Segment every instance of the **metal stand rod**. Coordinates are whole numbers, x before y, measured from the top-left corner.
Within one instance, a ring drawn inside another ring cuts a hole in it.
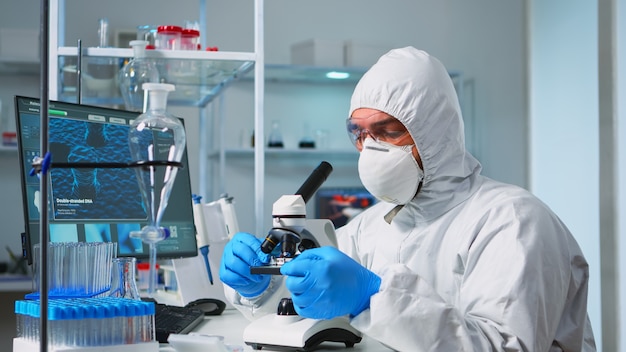
[[[77,100],[77,104],[81,104],[82,102],[82,51],[83,53],[82,46],[82,40],[78,38],[77,45],[77,53],[76,76],[76,88]]]
[[[39,274],[40,290],[40,352],[47,352],[48,344],[48,268],[47,254],[49,238],[48,227],[48,208],[47,204],[48,194],[48,174],[44,172],[40,176],[40,205],[39,209],[42,209],[40,216],[40,255],[40,270]],[[40,45],[41,43],[40,83],[40,155],[45,155],[48,151],[48,110],[49,62],[49,0],[41,0],[40,23]]]

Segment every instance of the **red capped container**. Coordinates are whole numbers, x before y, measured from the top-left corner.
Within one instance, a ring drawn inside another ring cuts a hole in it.
[[[181,44],[183,28],[179,26],[169,25],[164,25],[157,28],[156,48],[166,50],[181,50]]]
[[[198,30],[186,28],[182,30],[181,43],[181,50],[200,50],[200,33]]]
[[[146,262],[141,262],[143,263],[138,263],[136,264],[137,274],[137,286],[139,290],[147,290],[149,285],[149,272],[150,264]],[[160,267],[158,263],[157,263],[155,267],[157,272],[160,268]]]

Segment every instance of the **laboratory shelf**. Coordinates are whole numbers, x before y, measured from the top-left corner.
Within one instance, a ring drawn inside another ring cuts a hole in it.
[[[331,67],[315,66],[299,65],[277,64],[265,64],[265,81],[271,83],[292,83],[315,84],[321,83],[344,84],[356,84],[368,68],[352,67]],[[253,74],[246,74],[241,80],[251,81],[254,79]],[[333,73],[336,75],[347,75],[343,78],[329,78],[328,75]]]
[[[40,68],[40,61],[27,59],[27,60],[16,58],[0,58],[0,74],[39,74]]]
[[[315,158],[352,159],[356,160],[359,154],[356,149],[308,149],[270,148],[266,147],[264,152],[266,159],[281,158]],[[224,156],[227,157],[252,158],[254,155],[254,148],[234,148],[232,149],[224,149]],[[214,151],[209,154],[209,158],[216,158],[220,157],[220,151]]]
[[[12,146],[0,145],[0,154],[13,154],[17,155],[17,146]]]
[[[256,57],[255,53],[245,52],[207,51],[175,50],[155,50],[146,50],[146,57],[152,58],[173,59],[205,60],[212,61],[254,61]],[[108,57],[129,58],[133,56],[133,50],[129,48],[113,48],[87,47],[82,49],[84,57]],[[58,47],[57,55],[62,56],[78,56],[78,47],[65,47]]]
[[[0,274],[0,292],[33,292],[33,281],[32,277],[27,275],[12,274],[8,274]]]
[[[265,82],[272,83],[291,83],[314,84],[344,84],[355,85],[362,77],[369,68],[363,67],[359,67],[337,66],[339,67],[323,66],[293,65],[286,64],[265,64]],[[448,71],[449,74],[455,84],[461,79],[462,75],[460,71]],[[241,81],[254,81],[253,69],[243,75]],[[329,74],[334,74],[335,78],[329,77]],[[341,77],[342,74],[346,76],[342,78],[337,78],[337,76]]]
[[[216,97],[233,81],[237,79],[252,69],[255,61],[255,55],[247,52],[217,52],[174,50],[149,50],[145,52],[147,58],[155,60],[159,69],[162,82],[174,84],[177,89],[169,95],[168,105],[204,107]],[[111,59],[113,63],[118,59],[119,70],[123,66],[123,62],[133,57],[133,49],[113,48],[99,48],[89,47],[82,50],[82,77],[83,93],[80,101],[85,104],[110,106],[123,105],[123,101],[118,92],[117,82],[108,82],[90,76],[90,65],[104,59]],[[57,52],[61,61],[69,62],[78,55],[78,47],[60,47]],[[72,84],[60,87],[60,99],[66,101],[76,101],[76,87]],[[111,80],[118,79],[116,74]]]

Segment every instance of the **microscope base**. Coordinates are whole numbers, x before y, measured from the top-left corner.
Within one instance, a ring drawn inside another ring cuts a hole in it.
[[[264,347],[274,350],[301,351],[310,351],[323,342],[330,342],[343,343],[347,347],[352,347],[362,339],[361,333],[350,325],[348,319],[344,317],[335,318],[330,320],[318,320],[303,318],[299,316],[286,316],[270,314],[254,321],[246,327],[243,334],[244,342],[258,351]]]

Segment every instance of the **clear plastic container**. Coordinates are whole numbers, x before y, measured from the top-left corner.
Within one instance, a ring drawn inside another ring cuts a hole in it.
[[[163,25],[158,27],[157,31],[156,46],[157,49],[172,50],[181,50],[181,41],[183,29],[182,27],[173,25]]]
[[[193,29],[186,28],[182,30],[181,39],[181,50],[200,50],[200,31]]]

